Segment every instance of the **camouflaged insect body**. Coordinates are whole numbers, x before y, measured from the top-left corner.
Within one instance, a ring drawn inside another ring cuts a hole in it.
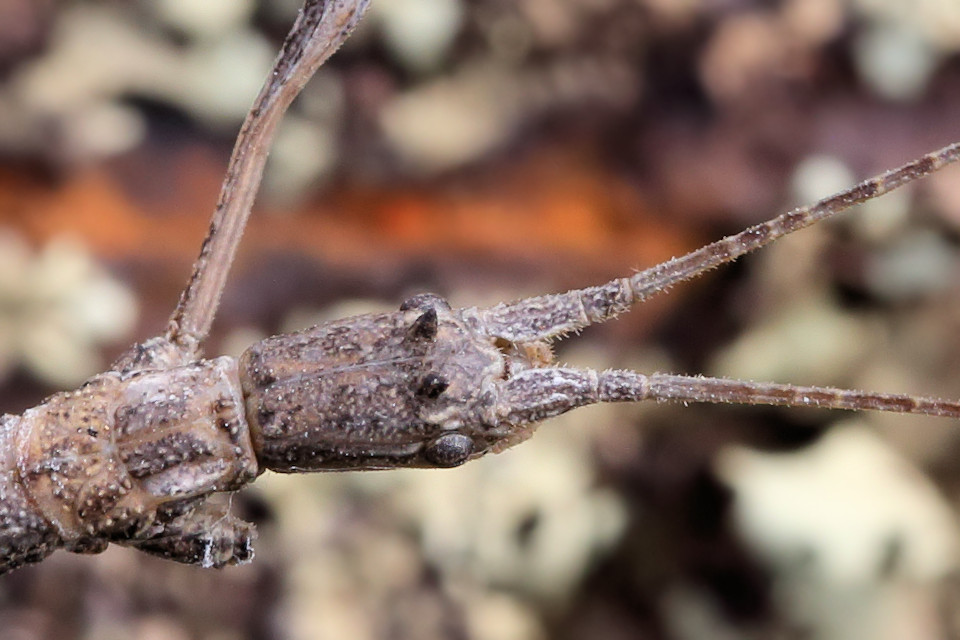
[[[4,481],[0,489],[0,571],[43,559],[57,548],[96,553],[114,542],[187,563],[218,567],[252,558],[253,526],[206,506],[205,499],[213,493],[235,491],[269,468],[287,472],[411,466],[454,466],[481,454],[509,432],[496,427],[494,381],[504,377],[507,361],[491,340],[476,335],[438,298],[426,297],[392,314],[361,316],[319,326],[304,332],[271,338],[250,348],[241,359],[241,368],[229,357],[171,367],[167,347],[157,340],[134,348],[118,362],[117,370],[96,376],[76,391],[58,394],[20,416],[3,416]]]
[[[227,357],[164,370],[112,371],[94,377],[76,391],[58,394],[18,417],[4,416],[4,436],[8,441],[3,499],[0,508],[10,525],[2,527],[2,539],[11,552],[3,555],[3,569],[43,558],[58,546],[80,551],[100,551],[111,541],[134,546],[149,545],[152,551],[168,558],[171,552],[163,547],[183,536],[200,501],[214,491],[233,491],[256,477],[258,468],[242,411],[243,402],[234,362]],[[200,539],[192,553],[216,566],[232,562],[232,549],[221,557],[211,557]]]
[[[363,315],[327,323],[293,334],[274,336],[250,347],[237,362],[227,356],[174,367],[167,344],[158,339],[136,347],[119,360],[115,370],[96,376],[76,391],[58,394],[19,417],[3,416],[3,435],[7,455],[1,509],[4,516],[0,571],[41,559],[57,548],[94,553],[115,542],[182,562],[216,567],[251,559],[254,528],[205,502],[212,493],[236,491],[266,469],[288,472],[454,466],[524,440],[540,420],[592,402],[638,399],[636,393],[626,393],[620,377],[631,373],[577,371],[550,367],[546,343],[515,344],[484,332],[482,310],[454,309],[436,295],[414,297],[392,313]]]
[[[797,209],[654,267],[601,285],[484,308],[453,309],[437,295],[416,295],[391,313],[363,315],[331,322],[297,333],[272,337],[250,347],[238,361],[224,357],[206,360],[200,355],[280,117],[318,65],[339,46],[367,8],[369,0],[307,0],[263,89],[242,128],[207,239],[165,335],[134,346],[108,370],[76,390],[57,394],[19,416],[0,416],[0,573],[44,558],[57,549],[98,553],[112,542],[185,563],[214,568],[251,560],[255,529],[209,499],[215,493],[236,491],[268,469],[285,472],[454,466],[523,441],[541,421],[586,404],[645,400],[779,405],[890,411],[960,418],[960,402],[904,395],[620,370],[599,371],[553,365],[550,342],[594,323],[606,321],[649,297],[757,249],[779,238],[960,160],[960,144],[954,144],[807,207]]]

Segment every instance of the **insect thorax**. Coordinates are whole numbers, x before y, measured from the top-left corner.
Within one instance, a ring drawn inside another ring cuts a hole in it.
[[[15,459],[16,473],[37,511],[59,531],[66,543],[85,538],[135,538],[148,526],[188,503],[215,491],[236,489],[256,476],[257,467],[250,443],[234,361],[226,357],[162,371],[149,371],[126,374],[110,372],[94,377],[77,391],[54,395],[43,404],[27,411],[20,419]]]

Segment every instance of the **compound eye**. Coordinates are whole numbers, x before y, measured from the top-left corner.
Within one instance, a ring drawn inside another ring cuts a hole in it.
[[[459,433],[450,433],[441,436],[426,448],[424,455],[427,460],[438,467],[448,468],[458,466],[467,461],[473,451],[473,440],[467,436]]]

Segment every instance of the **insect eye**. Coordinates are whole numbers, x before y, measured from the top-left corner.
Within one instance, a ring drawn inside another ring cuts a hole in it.
[[[449,386],[449,382],[441,376],[435,373],[430,373],[425,376],[421,382],[420,386],[417,391],[417,394],[432,400],[437,399]]]
[[[440,437],[428,446],[424,452],[424,456],[430,463],[440,467],[457,467],[467,461],[473,451],[473,440],[467,436],[459,433],[448,433]]]

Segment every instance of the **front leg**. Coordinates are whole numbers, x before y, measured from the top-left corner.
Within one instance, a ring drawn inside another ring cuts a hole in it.
[[[207,503],[202,503],[196,508],[162,523],[156,523],[148,530],[141,533],[142,538],[119,543],[159,557],[205,568],[221,568],[225,566],[247,563],[253,559],[253,543],[257,536],[254,525],[229,514],[225,508],[218,508]]]
[[[192,359],[197,358],[211,327],[228,274],[260,183],[272,140],[283,115],[309,79],[328,57],[335,52],[355,27],[370,4],[370,0],[305,0],[300,13],[285,41],[272,70],[241,127],[229,164],[219,199],[192,275],[169,321],[166,337]]]

